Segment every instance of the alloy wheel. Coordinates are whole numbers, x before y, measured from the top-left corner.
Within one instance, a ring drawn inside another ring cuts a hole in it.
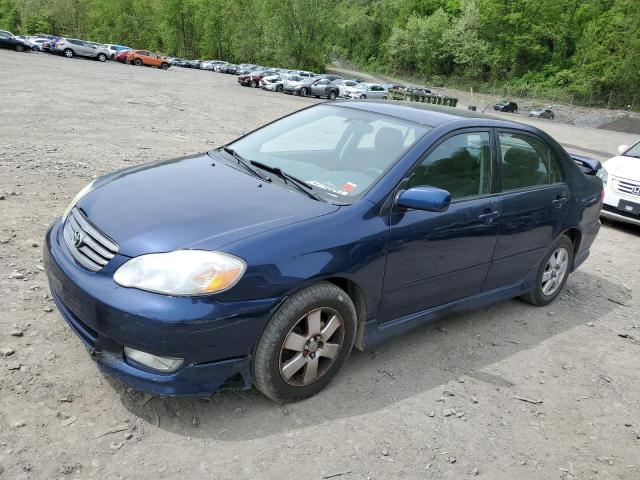
[[[283,380],[288,384],[294,386],[305,386],[315,382],[328,372],[341,350],[344,342],[345,334],[344,321],[337,311],[330,308],[320,308],[311,311],[297,321],[287,335],[280,352],[280,373]]]
[[[542,293],[546,296],[553,295],[561,285],[567,272],[569,263],[569,255],[567,251],[563,246],[554,251],[549,258],[542,276]]]

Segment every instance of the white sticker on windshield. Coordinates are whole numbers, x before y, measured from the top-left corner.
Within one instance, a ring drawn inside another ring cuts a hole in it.
[[[306,182],[306,183],[340,195],[345,196],[349,194],[349,192],[344,190],[342,190],[333,185],[328,185],[318,181],[312,180],[310,180]]]

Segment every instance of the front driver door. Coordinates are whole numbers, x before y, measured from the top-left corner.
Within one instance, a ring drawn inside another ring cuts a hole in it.
[[[401,209],[393,206],[390,215],[390,238],[379,319],[382,323],[464,298],[479,293],[487,273],[497,237],[497,222],[500,212],[499,198],[494,193],[493,183],[494,159],[490,130],[474,129],[454,132],[443,139],[407,176],[400,186],[401,190],[417,186],[432,186],[448,190],[452,195],[452,203],[446,212],[435,212]]]

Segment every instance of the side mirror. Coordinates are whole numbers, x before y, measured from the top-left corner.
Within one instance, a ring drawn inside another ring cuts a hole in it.
[[[448,191],[432,187],[415,187],[399,192],[396,198],[396,205],[404,208],[437,212],[442,212],[447,210],[451,201],[451,195]]]
[[[630,147],[627,145],[619,145],[617,149],[618,154],[621,155],[625,153]]]
[[[571,156],[574,161],[585,175],[595,175],[602,167],[601,161],[584,156],[573,154]]]

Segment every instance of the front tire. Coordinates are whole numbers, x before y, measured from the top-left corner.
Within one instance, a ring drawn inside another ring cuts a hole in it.
[[[137,58],[133,60],[133,65],[138,66],[142,65],[142,61],[138,58]]]
[[[258,85],[257,81],[253,80],[251,83],[251,87],[256,88],[258,87]]]
[[[283,90],[283,86],[281,85],[277,85],[276,88],[276,92],[282,92]]]
[[[328,97],[328,99],[333,101],[334,100],[336,99],[336,92],[334,91],[330,91]]]
[[[24,45],[18,44],[16,44],[15,47],[15,51],[21,53],[25,51],[25,49]]]
[[[306,97],[307,95],[307,89],[303,87],[300,91],[300,96],[302,96]]]
[[[97,60],[101,62],[105,62],[107,59],[106,55],[102,53],[101,53],[97,55]]]
[[[532,291],[521,297],[524,300],[536,306],[543,306],[552,302],[559,294],[563,289],[573,265],[574,253],[574,247],[572,241],[564,234],[559,236],[550,248],[541,262],[535,282],[535,286]]]
[[[169,68],[169,64],[167,63],[162,63],[160,66],[161,69],[163,70],[167,70]]]
[[[337,373],[347,359],[353,346],[357,329],[355,306],[345,291],[330,283],[322,282],[306,288],[294,294],[286,300],[273,316],[261,336],[254,353],[252,365],[252,373],[256,388],[269,398],[278,402],[289,402],[301,400],[316,394],[324,388]]]

